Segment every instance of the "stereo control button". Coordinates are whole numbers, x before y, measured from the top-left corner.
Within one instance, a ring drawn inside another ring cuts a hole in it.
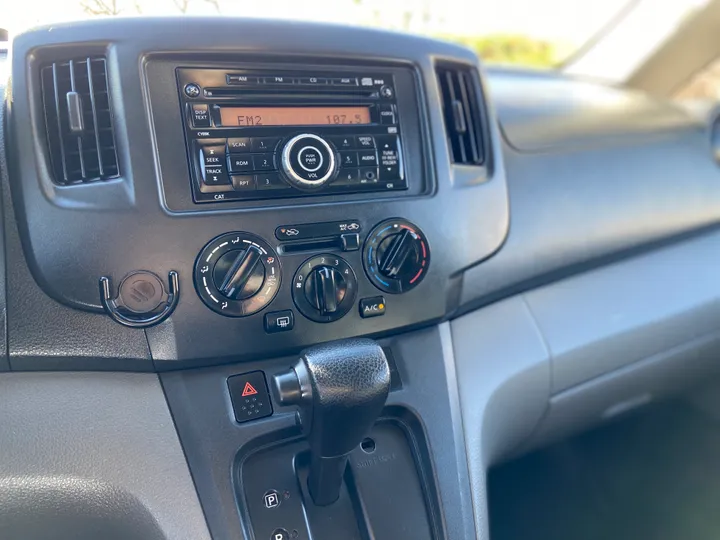
[[[251,175],[235,175],[231,176],[232,182],[233,187],[235,191],[251,191],[256,190],[255,177]]]
[[[245,172],[253,170],[253,163],[252,156],[248,154],[239,154],[235,155],[231,154],[228,159],[230,171],[233,172]]]
[[[321,150],[314,146],[304,146],[298,153],[298,160],[301,168],[308,172],[316,172],[322,167],[324,160]]]
[[[373,137],[369,135],[362,135],[356,137],[359,148],[368,149],[375,148],[375,141]]]
[[[373,150],[368,151],[362,151],[358,152],[358,161],[360,166],[377,166],[378,161],[377,160],[377,153]]]
[[[360,170],[357,168],[347,168],[341,170],[337,178],[333,184],[335,186],[354,186],[360,183]]]
[[[337,149],[342,150],[352,149],[356,147],[356,142],[354,137],[335,136],[328,139],[335,145]]]
[[[202,156],[203,162],[206,167],[212,167],[222,165],[224,165],[225,157],[225,150],[224,146],[203,146],[201,152],[202,150]]]
[[[340,167],[358,167],[358,153],[353,151],[344,151],[340,153]]]
[[[302,189],[315,189],[323,186],[334,177],[337,171],[337,161],[335,152],[323,138],[313,134],[302,134],[294,137],[287,142],[282,151],[282,169],[288,181],[293,185]]]
[[[342,78],[330,78],[331,84],[339,86],[358,86],[357,78],[351,77],[344,77]]]
[[[211,122],[209,114],[208,105],[206,104],[191,104],[191,109],[192,125],[196,128],[211,127]]]
[[[280,137],[265,137],[257,138],[251,138],[251,146],[253,151],[266,152],[274,151],[276,147],[280,140]]]
[[[248,137],[241,137],[239,138],[229,138],[227,143],[229,152],[232,153],[248,152],[251,148],[251,139]]]
[[[328,79],[323,77],[304,77],[297,79],[298,84],[307,85],[328,85]]]
[[[378,150],[380,162],[379,167],[381,181],[403,179],[403,174],[401,164],[401,158],[398,143],[398,138],[394,136],[382,136],[378,138]]]
[[[267,173],[255,175],[256,182],[258,190],[290,189],[290,186],[280,178],[279,174],[275,172],[269,172]]]
[[[253,163],[255,171],[270,170],[275,169],[274,162],[274,154],[270,153],[263,154],[256,154],[252,156]]]
[[[396,124],[396,116],[395,109],[394,105],[390,104],[383,104],[378,106],[380,121],[381,125],[391,125]]]

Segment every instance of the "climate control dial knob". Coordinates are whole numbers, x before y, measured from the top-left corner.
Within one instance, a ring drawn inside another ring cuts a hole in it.
[[[305,261],[295,274],[292,290],[295,303],[301,313],[313,321],[326,323],[340,319],[351,309],[354,304],[357,291],[357,283],[355,273],[345,260],[332,254],[322,254]]]
[[[368,276],[375,286],[388,293],[402,293],[407,292],[417,286],[424,278],[428,271],[430,260],[430,253],[427,240],[424,235],[417,226],[403,219],[390,219],[380,223],[371,231],[366,240],[363,252],[363,262]]]
[[[219,236],[207,244],[196,260],[194,276],[196,289],[203,302],[212,310],[229,317],[241,317],[251,315],[261,310],[271,302],[280,288],[281,276],[277,253],[263,240],[246,232],[234,232]]]
[[[320,188],[325,185],[336,176],[338,168],[338,162],[335,151],[331,145],[322,137],[312,134],[305,133],[293,137],[284,145],[281,156],[281,166],[286,178],[290,184],[298,188],[306,190],[312,190]]]

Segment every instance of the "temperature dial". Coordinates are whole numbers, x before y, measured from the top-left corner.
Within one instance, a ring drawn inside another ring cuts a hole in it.
[[[427,239],[417,226],[403,219],[390,219],[380,223],[371,231],[366,240],[363,252],[363,262],[368,276],[375,286],[386,292],[398,294],[410,291],[422,281],[427,273],[430,261],[430,254]]]
[[[305,261],[295,274],[292,290],[295,303],[301,313],[313,321],[326,323],[337,320],[344,316],[354,305],[357,289],[357,283],[355,273],[345,260],[332,254],[322,254]]]
[[[251,315],[261,310],[271,302],[279,290],[281,279],[280,267],[277,255],[265,241],[253,235],[243,232],[234,232],[221,235],[207,244],[198,257],[195,266],[194,279],[197,292],[205,304],[212,310],[229,317],[241,317]]]

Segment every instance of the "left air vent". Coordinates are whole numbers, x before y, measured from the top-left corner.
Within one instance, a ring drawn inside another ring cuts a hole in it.
[[[87,57],[46,65],[41,69],[43,101],[49,149],[55,183],[62,185],[86,183],[111,179],[119,175],[118,162],[109,92],[105,57]]]

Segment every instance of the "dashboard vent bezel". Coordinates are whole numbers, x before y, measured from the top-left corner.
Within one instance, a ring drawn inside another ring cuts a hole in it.
[[[107,59],[103,54],[57,61],[43,65],[40,71],[43,107],[47,141],[54,184],[63,186],[111,180],[120,176],[114,121],[107,70]]]
[[[446,62],[440,62],[434,67],[439,89],[444,119],[446,136],[452,163],[457,165],[482,166],[487,163],[487,134],[484,110],[482,105],[481,92],[477,82],[478,78],[478,73],[475,67],[465,64]]]

